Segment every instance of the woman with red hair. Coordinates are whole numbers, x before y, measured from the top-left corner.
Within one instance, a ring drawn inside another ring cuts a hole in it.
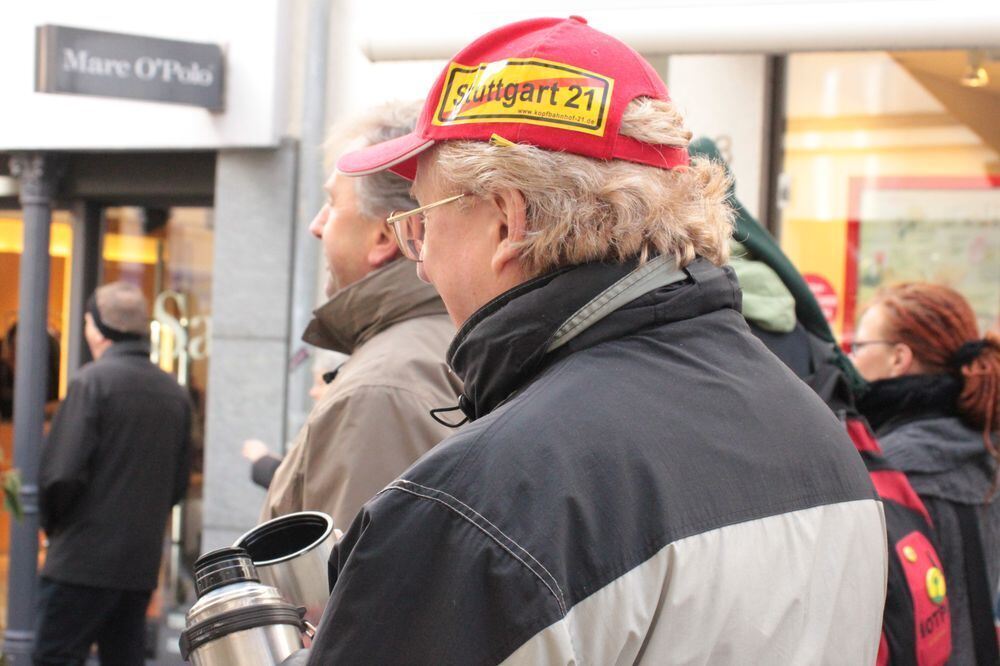
[[[906,474],[930,512],[941,543],[941,557],[947,583],[946,598],[951,611],[953,649],[950,664],[993,663],[997,647],[991,612],[1000,575],[1000,501],[996,501],[1000,460],[997,438],[1000,414],[1000,337],[994,331],[980,337],[972,307],[956,290],[926,283],[906,283],[881,290],[862,316],[852,348],[852,360],[871,388],[857,405],[877,433],[889,461]],[[942,604],[943,597],[931,601]]]

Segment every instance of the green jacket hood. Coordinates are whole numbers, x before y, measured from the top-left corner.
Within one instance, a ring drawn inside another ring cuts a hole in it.
[[[779,333],[788,333],[794,330],[796,322],[795,307],[795,299],[776,272],[768,265],[754,258],[744,246],[736,240],[731,240],[730,264],[736,273],[743,293],[742,309],[744,317],[749,321],[764,330]]]

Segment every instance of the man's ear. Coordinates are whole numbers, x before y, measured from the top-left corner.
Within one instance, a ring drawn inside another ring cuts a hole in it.
[[[400,254],[394,234],[387,224],[380,222],[374,223],[377,228],[372,232],[371,241],[367,255],[367,261],[373,270],[386,265],[396,259]]]
[[[522,193],[514,189],[506,189],[495,195],[493,202],[498,211],[497,230],[497,245],[491,263],[492,270],[498,275],[504,272],[513,262],[519,269],[520,250],[518,246],[526,237],[526,205]]]

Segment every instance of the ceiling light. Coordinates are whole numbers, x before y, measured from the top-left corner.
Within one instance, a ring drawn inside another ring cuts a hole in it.
[[[984,59],[984,54],[980,51],[970,51],[968,55],[968,64],[959,82],[964,86],[976,88],[985,86],[989,84],[990,79],[987,71],[983,65]]]

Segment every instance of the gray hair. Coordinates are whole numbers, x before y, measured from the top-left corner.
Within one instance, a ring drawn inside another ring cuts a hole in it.
[[[422,102],[391,102],[369,110],[359,117],[339,124],[334,127],[326,144],[328,156],[380,143],[408,134],[413,130],[422,107]],[[406,211],[419,206],[409,194],[410,185],[409,181],[387,170],[374,174],[354,178],[359,212],[365,217],[382,221],[394,211]]]
[[[142,291],[136,286],[126,282],[118,281],[98,287],[96,291],[96,305],[101,319],[109,327],[125,333],[144,335],[148,333],[149,325],[148,305]]]
[[[508,188],[520,191],[526,201],[527,237],[520,244],[520,258],[529,277],[560,267],[594,261],[618,262],[637,256],[642,262],[654,253],[675,257],[682,268],[698,255],[720,265],[727,261],[734,213],[727,202],[730,181],[723,167],[703,158],[691,159],[691,165],[670,170],[619,160],[602,161],[568,153],[545,150],[529,145],[495,146],[486,142],[449,141],[439,144],[420,158],[431,163],[447,187],[487,199]],[[652,145],[687,147],[691,135],[673,103],[640,97],[629,104],[622,118],[620,133]],[[463,199],[458,206],[468,205]]]

